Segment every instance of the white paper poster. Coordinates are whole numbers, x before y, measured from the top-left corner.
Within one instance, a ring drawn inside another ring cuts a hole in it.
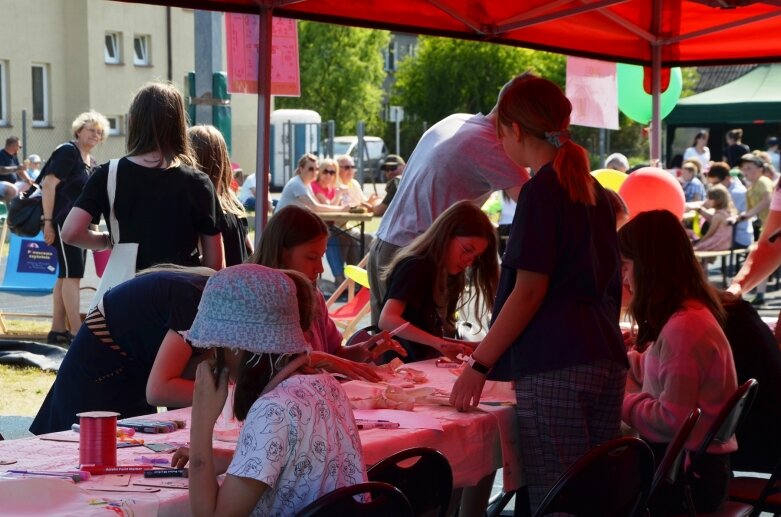
[[[616,67],[615,63],[575,57],[567,57],[566,88],[566,94],[573,106],[570,124],[599,128],[611,129],[615,130],[619,129],[618,118]]]

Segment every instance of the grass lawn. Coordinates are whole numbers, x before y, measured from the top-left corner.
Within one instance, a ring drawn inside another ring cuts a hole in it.
[[[0,399],[0,415],[9,416],[35,416],[38,411],[56,376],[55,372],[45,372],[35,367],[22,367],[10,365],[0,365],[0,391],[3,395]]]
[[[0,399],[0,415],[7,416],[35,416],[44,398],[55,379],[56,373],[32,367],[9,365],[0,365],[0,391],[3,395]],[[48,321],[35,320],[9,319],[6,323],[11,333],[37,334],[45,334],[49,329],[50,325]],[[1,336],[5,339],[10,336]]]

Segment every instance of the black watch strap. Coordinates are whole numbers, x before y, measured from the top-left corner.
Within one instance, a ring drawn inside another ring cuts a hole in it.
[[[479,373],[483,375],[488,375],[490,368],[484,364],[476,360],[471,356],[468,360],[468,365],[474,370]]]

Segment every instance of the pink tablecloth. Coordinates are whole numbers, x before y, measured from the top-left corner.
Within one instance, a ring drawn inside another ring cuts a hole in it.
[[[498,468],[504,468],[504,487],[507,492],[521,486],[516,422],[513,407],[506,405],[482,405],[477,409],[463,414],[445,406],[422,406],[415,409],[436,417],[441,423],[444,431],[422,429],[360,430],[366,464],[370,465],[402,449],[418,446],[427,446],[440,450],[448,459],[454,472],[454,487],[471,486]],[[75,493],[70,482],[54,480],[69,486],[66,494],[53,494],[62,499],[68,499],[69,504],[83,504],[83,511],[78,515],[105,514],[102,506],[114,504],[131,508],[139,515],[179,516],[190,514],[187,489],[168,487],[143,487],[135,484],[143,481],[143,476],[132,475],[127,486],[116,491],[106,491],[106,480],[102,475],[74,486],[85,491]],[[79,464],[78,435],[69,431],[44,437],[71,441],[54,441],[40,437],[5,441],[0,441],[0,472],[10,469],[43,470],[75,469]],[[148,443],[184,443],[189,441],[190,408],[153,415],[158,419],[177,419],[187,421],[187,428],[164,434],[137,434]],[[432,360],[414,365],[427,373],[429,381],[423,385],[449,390],[456,378],[448,369],[437,368]],[[484,400],[502,403],[510,402],[514,398],[508,384],[488,382],[486,387]],[[153,453],[143,446],[117,450],[118,465],[136,464],[139,456],[171,457]],[[0,480],[0,515],[4,515],[7,494],[18,492],[18,480]],[[232,447],[230,442],[215,441],[215,447]],[[159,490],[152,492],[135,492],[131,490]],[[58,504],[56,500],[51,500],[49,508]],[[83,503],[78,499],[77,494],[82,494]]]

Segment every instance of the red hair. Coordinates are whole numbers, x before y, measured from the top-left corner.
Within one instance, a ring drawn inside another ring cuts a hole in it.
[[[578,202],[588,205],[595,205],[596,201],[594,184],[590,172],[590,166],[587,151],[571,140],[568,130],[572,106],[559,87],[550,81],[542,78],[532,76],[510,84],[500,97],[497,112],[497,129],[501,137],[503,126],[511,126],[515,122],[523,132],[545,141],[556,148],[556,153],[552,164],[559,182],[573,202]]]

